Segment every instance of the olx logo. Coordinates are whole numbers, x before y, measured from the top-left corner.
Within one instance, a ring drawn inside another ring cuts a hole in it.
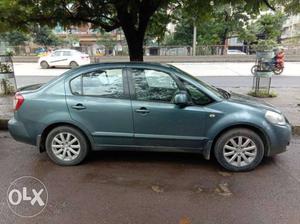
[[[48,201],[48,192],[44,184],[38,179],[34,177],[28,176],[24,176],[26,177],[21,177],[12,182],[7,192],[7,201],[8,205],[12,212],[19,216],[24,217],[33,217],[39,215],[43,210],[46,206]]]

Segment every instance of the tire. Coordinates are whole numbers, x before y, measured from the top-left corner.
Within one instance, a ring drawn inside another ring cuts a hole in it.
[[[49,64],[45,61],[42,61],[40,64],[41,68],[44,69],[48,69],[49,68]]]
[[[254,75],[255,75],[258,68],[258,65],[254,65],[251,69],[251,73]]]
[[[244,171],[248,171],[252,170],[258,166],[262,160],[264,155],[264,145],[262,139],[254,131],[247,129],[241,128],[233,129],[226,132],[219,137],[216,142],[214,149],[214,153],[217,160],[220,165],[224,168],[231,171],[239,172]],[[238,145],[235,147],[231,140],[232,140]],[[248,143],[244,148],[242,145],[248,142]],[[242,138],[241,144],[239,145],[240,138]],[[240,145],[241,147],[237,147]]]
[[[71,64],[70,65],[71,69],[75,68],[79,66],[77,62],[73,61],[69,63]]]
[[[277,68],[275,67],[273,71],[275,75],[279,75],[283,72],[283,68]]]
[[[50,159],[55,163],[62,166],[71,166],[80,164],[87,156],[89,150],[89,146],[86,137],[78,130],[72,127],[68,126],[61,126],[53,129],[47,136],[45,144],[46,146],[46,151]],[[63,143],[63,140],[65,140],[66,144]],[[69,133],[69,140],[67,140]],[[63,137],[62,139],[61,134]],[[72,148],[72,150],[69,149]]]

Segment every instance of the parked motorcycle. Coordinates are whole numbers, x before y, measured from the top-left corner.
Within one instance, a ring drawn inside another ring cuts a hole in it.
[[[280,75],[283,71],[284,69],[284,62],[285,54],[283,49],[278,49],[276,54],[275,57],[271,58],[257,57],[256,64],[251,68],[251,72],[254,76],[255,75],[257,71],[274,71],[272,72],[276,75]]]
[[[255,75],[257,71],[273,71],[275,75],[279,75],[283,72],[284,68],[283,63],[278,63],[274,61],[270,62],[264,62],[263,60],[259,60],[251,69],[251,73],[254,75]]]

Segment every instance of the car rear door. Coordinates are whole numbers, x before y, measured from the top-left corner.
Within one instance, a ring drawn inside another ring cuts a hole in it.
[[[123,67],[119,67],[115,68],[100,68],[100,69],[78,75],[67,81],[66,85],[67,103],[72,119],[84,126],[94,138],[96,145],[100,146],[111,145],[131,145],[133,138],[133,124],[131,104],[129,95],[128,82]]]
[[[128,70],[133,112],[135,144],[147,146],[163,146],[172,147],[195,148],[203,148],[207,140],[204,135],[205,131],[205,121],[207,113],[204,107],[193,105],[182,108],[172,103],[172,99],[177,92],[183,90],[178,79],[167,72],[153,69],[147,69],[130,67]]]

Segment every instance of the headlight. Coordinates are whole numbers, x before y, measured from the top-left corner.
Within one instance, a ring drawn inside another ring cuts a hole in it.
[[[265,115],[265,118],[270,122],[274,124],[281,125],[285,125],[286,123],[285,119],[283,115],[272,111],[267,111]]]

